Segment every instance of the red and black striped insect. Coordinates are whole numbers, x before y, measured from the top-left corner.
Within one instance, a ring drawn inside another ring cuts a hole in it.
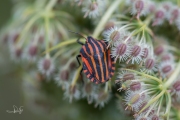
[[[77,40],[78,43],[82,45],[82,47],[80,51],[80,55],[77,55],[77,59],[80,66],[80,63],[78,58],[81,57],[82,59],[82,63],[83,71],[86,75],[88,79],[89,79],[93,82],[97,84],[106,82],[107,81],[112,78],[113,74],[114,76],[115,68],[115,63],[113,58],[111,58],[110,51],[110,49],[107,49],[107,44],[102,40],[95,40],[93,37],[89,36],[87,38],[83,37],[86,39],[86,43],[85,44],[79,41],[80,39]]]

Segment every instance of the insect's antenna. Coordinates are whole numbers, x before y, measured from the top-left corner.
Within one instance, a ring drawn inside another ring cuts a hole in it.
[[[79,35],[84,38],[86,39],[87,42],[87,38],[81,34],[73,31],[68,30],[69,32]]]

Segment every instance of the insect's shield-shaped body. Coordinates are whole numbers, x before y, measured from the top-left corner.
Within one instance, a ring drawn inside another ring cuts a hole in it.
[[[90,37],[88,37],[86,42],[82,47],[80,51],[80,54],[82,58],[83,66],[83,71],[86,75],[88,79],[89,79],[93,82],[97,84],[106,82],[107,81],[114,75],[115,66],[113,65],[115,64],[113,58],[111,58],[110,51],[110,49],[107,49],[107,44],[102,40],[95,40],[94,38]]]

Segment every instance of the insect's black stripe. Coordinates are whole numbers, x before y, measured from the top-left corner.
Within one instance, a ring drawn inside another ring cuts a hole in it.
[[[106,51],[107,46],[105,42],[103,40],[99,40],[99,43],[100,41],[103,46],[103,51]]]
[[[86,49],[86,53],[85,54],[91,55],[91,51],[89,47],[88,48],[88,44],[84,44],[86,45],[82,48]]]
[[[111,58],[112,67],[111,67],[114,72],[115,70],[115,65],[114,58]]]
[[[94,57],[90,57],[90,59],[87,59],[89,64],[90,64],[93,71],[94,72],[95,70],[95,74],[93,74],[96,79],[99,80],[98,70],[97,67]],[[88,47],[86,48],[89,48],[91,52],[94,51],[92,52],[97,52],[95,50],[95,46],[91,43],[92,44],[88,43]]]
[[[93,47],[94,45],[96,53],[93,58],[95,63],[96,63],[96,67],[97,71],[96,77],[97,75],[100,81],[103,80],[104,80],[104,76],[101,75],[103,75],[102,70],[103,72],[102,67],[102,62],[100,61],[101,59],[100,55],[99,57],[100,51],[99,52],[100,45],[99,47],[97,41],[93,40],[91,40],[92,44]]]
[[[98,54],[97,53],[96,49],[93,43],[94,39],[92,37],[88,37],[88,47],[89,49],[91,45],[92,49],[90,49],[90,52],[94,54]]]
[[[87,60],[86,58],[85,58],[88,62],[88,63],[91,67],[92,71],[96,71],[95,70],[93,66],[93,64],[89,57],[88,58],[87,53],[88,55],[87,50],[88,49],[90,48],[84,47],[82,49],[82,53],[85,53],[81,55],[84,57],[87,56]],[[86,68],[89,72],[89,68],[86,66],[84,66],[88,68]],[[85,62],[84,64],[86,64]]]
[[[98,41],[92,40],[92,42],[95,47],[97,55],[94,56],[94,58],[96,61],[95,62],[99,65],[96,65],[98,73],[99,79],[101,82],[105,82],[105,79],[104,74],[105,74],[103,70],[103,66],[104,62],[102,61],[104,61],[102,56],[100,56],[104,54],[103,53],[101,49],[101,46],[100,46]]]
[[[109,78],[109,69],[108,65],[109,63],[108,56],[108,52],[106,50],[104,53],[104,57],[105,55],[104,61],[106,65],[105,67],[106,71],[106,80],[110,79]]]
[[[107,74],[108,74],[107,71],[107,63],[106,58],[107,60],[106,56],[103,45],[102,44],[100,41],[97,41],[97,45],[99,49],[99,50],[103,56],[102,55],[101,60],[102,66],[100,66],[102,70],[102,75],[104,75],[104,79],[103,82],[104,82],[108,79]],[[100,47],[99,48],[99,46],[100,46]]]
[[[110,76],[110,67],[109,67],[111,63],[109,57],[110,59],[109,50],[107,50],[106,53],[106,58],[107,66],[108,76],[108,80]]]

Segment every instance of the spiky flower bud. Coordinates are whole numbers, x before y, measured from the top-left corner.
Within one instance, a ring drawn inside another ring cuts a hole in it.
[[[179,98],[180,96],[180,80],[177,80],[173,85],[172,87],[175,93]]]
[[[162,77],[166,77],[173,71],[174,67],[174,63],[170,61],[165,61],[161,63],[160,62],[159,69],[160,73]]]
[[[160,8],[156,10],[155,14],[154,18],[155,16],[154,21],[152,25],[153,25],[153,26],[162,24],[164,22],[166,13],[164,9],[160,7]]]
[[[133,91],[137,91],[141,89],[141,87],[142,87],[140,82],[132,82],[130,86],[130,90]]]
[[[65,89],[65,93],[64,94],[65,98],[68,98],[70,103],[71,103],[73,99],[78,100],[80,97],[80,92],[77,86],[75,85],[76,86],[72,85],[67,85]]]
[[[94,18],[98,16],[100,16],[98,15],[102,12],[102,8],[103,9],[105,4],[104,3],[103,1],[99,0],[94,1],[88,0],[83,2],[83,6],[84,6],[82,10],[85,14],[84,17],[85,19],[88,15],[91,19],[91,17]]]
[[[53,72],[55,67],[52,59],[50,58],[43,58],[45,59],[41,59],[39,62],[38,67],[41,73],[46,74],[44,75],[48,76],[52,75]]]
[[[160,55],[165,51],[163,46],[161,45],[159,46],[157,46],[154,50],[154,52],[157,56]]]
[[[100,107],[104,107],[105,103],[110,99],[110,93],[105,91],[106,90],[101,90],[96,94],[95,98],[95,102],[96,102],[95,106],[96,108],[99,104]]]
[[[132,3],[132,14],[135,15],[136,13],[138,20],[140,16],[145,15],[147,14],[147,10],[146,3],[148,3],[148,0],[144,1],[146,0],[134,0]]]
[[[141,94],[140,94],[136,91],[137,92],[127,91],[126,94],[125,98],[125,102],[127,106],[126,109],[128,109],[133,110],[139,106],[140,106],[141,102],[142,104]]]
[[[112,44],[113,46],[115,42],[119,40],[121,40],[122,34],[123,34],[122,31],[121,31],[116,27],[111,27],[111,28],[107,30],[103,33],[104,39],[104,40],[108,42],[109,46]]]
[[[130,48],[131,48],[130,44],[127,42],[116,42],[114,47],[112,49],[112,55],[115,59],[115,62],[119,57],[119,61],[126,61],[129,56],[130,52]]]

